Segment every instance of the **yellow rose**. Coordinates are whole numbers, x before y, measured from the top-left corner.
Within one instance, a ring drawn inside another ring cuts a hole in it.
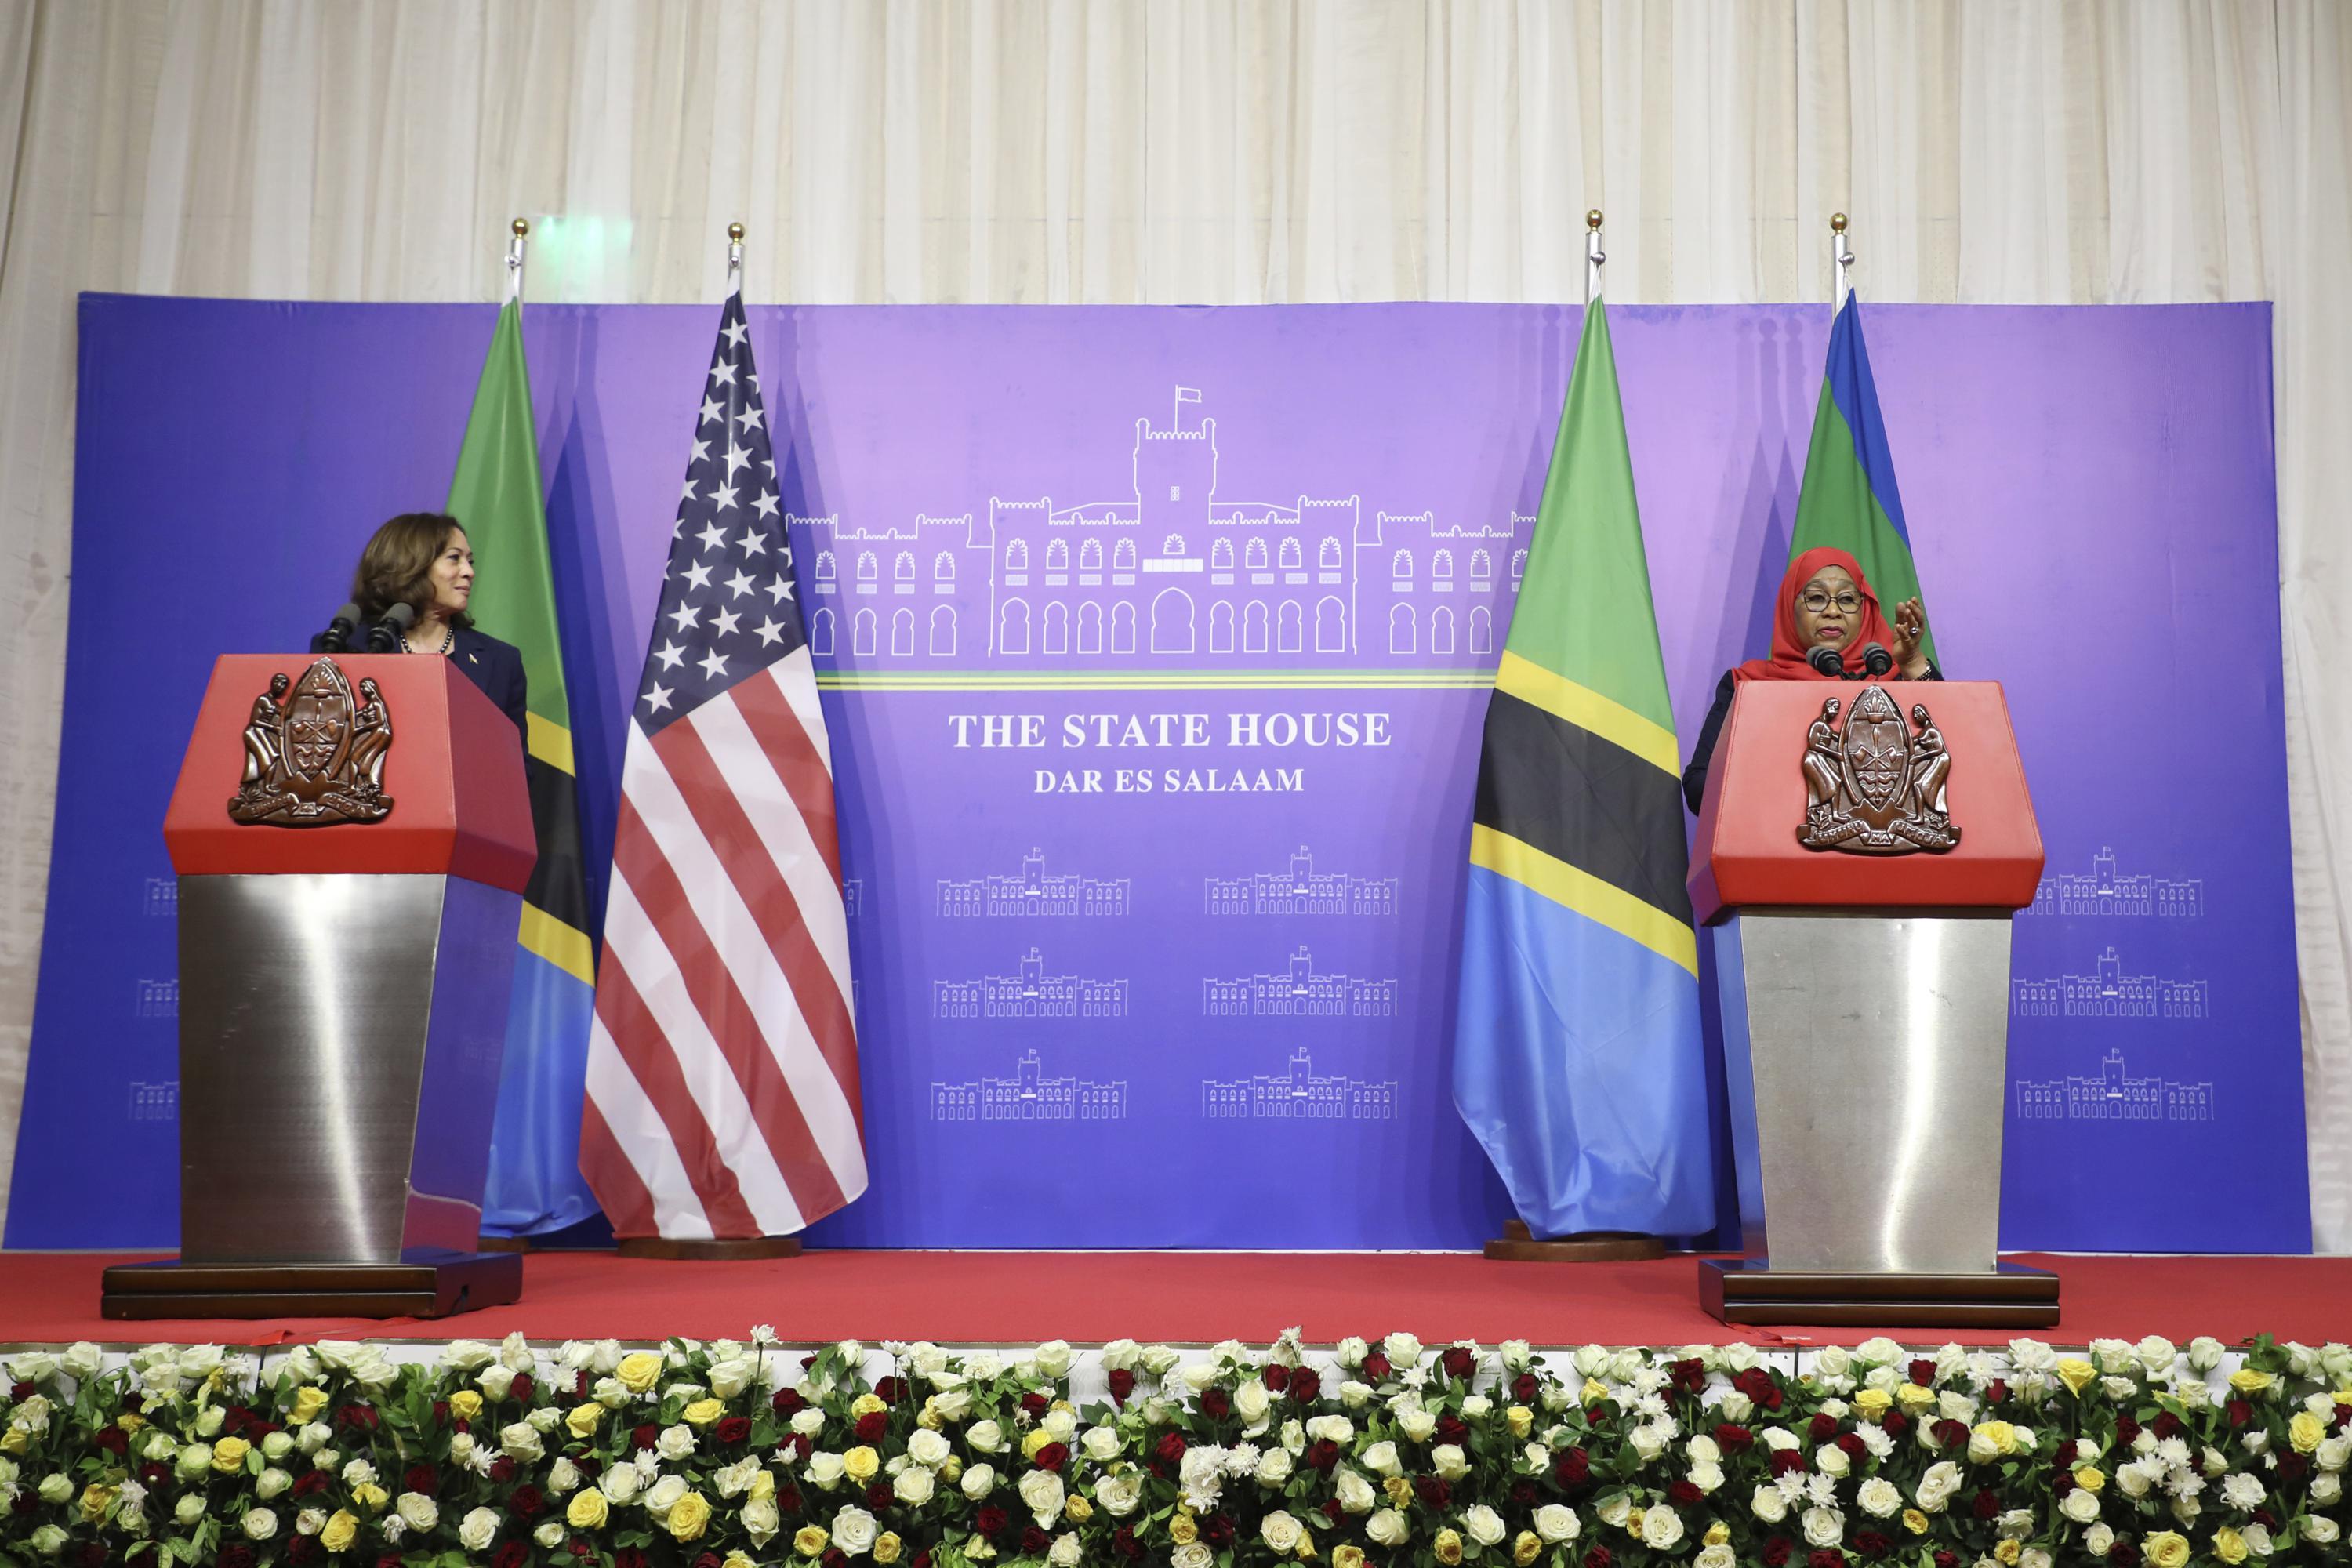
[[[1907,1382],[1899,1385],[1895,1393],[1896,1399],[1906,1410],[1915,1413],[1938,1403],[1938,1396],[1935,1390]]]
[[[1728,1542],[1730,1534],[1728,1525],[1719,1520],[1708,1527],[1702,1539],[1702,1544],[1707,1546],[1723,1544]]]
[[[1034,1460],[1038,1453],[1053,1440],[1049,1433],[1041,1427],[1031,1430],[1023,1439],[1021,1448],[1024,1458]]]
[[[877,1537],[870,1550],[876,1563],[886,1565],[896,1562],[900,1555],[902,1545],[900,1538],[894,1532],[886,1531]],[[747,1559],[743,1568],[751,1568]],[[729,1564],[722,1564],[722,1568],[729,1568]]]
[[[2015,1427],[2011,1424],[2000,1421],[1990,1421],[1979,1425],[1974,1429],[1975,1435],[1984,1438],[1996,1455],[2006,1456],[2013,1452],[2015,1447]]]
[[[2143,1558],[2155,1568],[2183,1568],[2190,1555],[2189,1544],[2184,1537],[2171,1530],[2148,1534],[2142,1542]]]
[[[1192,1544],[1197,1538],[1197,1527],[1192,1515],[1188,1512],[1180,1510],[1169,1521],[1169,1531],[1171,1541],[1180,1545]]]
[[[937,1410],[935,1399],[928,1396],[917,1418],[918,1427],[936,1431],[941,1429],[944,1424]]]
[[[1391,1476],[1382,1481],[1382,1489],[1394,1508],[1402,1510],[1410,1506],[1413,1498],[1413,1489],[1411,1481],[1402,1476]]]
[[[0,1453],[21,1455],[26,1452],[28,1438],[27,1431],[25,1427],[12,1426],[4,1434],[0,1434]]]
[[[1365,1568],[1366,1559],[1361,1548],[1352,1544],[1341,1544],[1334,1548],[1331,1561],[1332,1568]]]
[[[2003,1538],[1994,1548],[1993,1555],[2000,1563],[2011,1568],[2020,1562],[2022,1552],[2021,1543],[2014,1538]]]
[[[961,1458],[952,1455],[939,1468],[939,1478],[944,1483],[953,1485],[960,1480],[964,1468]]]
[[[248,1440],[232,1436],[220,1437],[215,1445],[212,1469],[224,1474],[233,1473],[242,1468],[250,1447]]]
[[[288,1426],[299,1426],[312,1421],[327,1404],[328,1396],[322,1389],[307,1385],[296,1389],[288,1414]]]
[[[1540,1553],[1542,1545],[1541,1539],[1532,1531],[1524,1531],[1514,1540],[1512,1555],[1514,1563],[1523,1568],[1532,1563]]]
[[[1433,1542],[1433,1550],[1438,1561],[1451,1568],[1461,1562],[1463,1554],[1463,1542],[1459,1533],[1450,1528],[1439,1530]]]
[[[2226,1563],[2234,1565],[2242,1562],[2248,1554],[2248,1549],[2242,1536],[2234,1529],[2223,1527],[2216,1531],[2213,1542],[2214,1554]]]
[[[2270,1387],[2275,1380],[2272,1374],[2249,1368],[2242,1368],[2231,1374],[2229,1380],[2231,1386],[2239,1392],[2250,1394],[2259,1393]]]
[[[2094,1466],[2083,1465],[2074,1470],[2073,1475],[2076,1486],[2085,1491],[2095,1495],[2102,1491],[2105,1483],[2105,1473]]]
[[[1852,1402],[1853,1407],[1864,1419],[1874,1422],[1881,1418],[1893,1405],[1893,1396],[1885,1390],[1874,1387],[1867,1387],[1856,1392]]]
[[[643,1394],[650,1390],[657,1380],[664,1367],[664,1358],[658,1352],[638,1352],[624,1356],[618,1363],[614,1374],[625,1388],[634,1394]]]
[[[721,1563],[721,1568],[756,1568],[752,1559],[739,1550],[730,1552]],[[876,1546],[878,1551],[878,1540]]]
[[[79,1500],[83,1521],[95,1524],[101,1521],[116,1496],[116,1489],[92,1482],[85,1489]]]
[[[877,1451],[869,1446],[861,1445],[848,1450],[843,1457],[844,1470],[850,1479],[862,1484],[872,1479],[879,1468],[879,1459]]]
[[[1588,1376],[1579,1394],[1579,1404],[1589,1406],[1607,1402],[1610,1397],[1607,1388]]]
[[[347,1510],[338,1510],[327,1521],[321,1531],[319,1538],[322,1546],[330,1552],[340,1552],[348,1549],[355,1540],[359,1524],[357,1517]]]
[[[1084,1524],[1091,1519],[1094,1508],[1086,1497],[1074,1492],[1066,1497],[1064,1511],[1067,1519],[1074,1524]]]
[[[566,1428],[575,1437],[584,1439],[593,1435],[606,1413],[605,1406],[591,1402],[575,1407],[568,1413],[565,1418]]]
[[[1507,1408],[1505,1413],[1507,1429],[1515,1438],[1526,1438],[1531,1431],[1534,1413],[1528,1407],[1515,1405]]]
[[[667,1530],[674,1539],[682,1542],[700,1539],[712,1514],[711,1506],[698,1490],[689,1490],[672,1506],[665,1522]]]
[[[2091,1362],[2078,1358],[2068,1357],[2058,1361],[2054,1371],[2073,1394],[2079,1395],[2085,1387],[2098,1376],[2097,1369]]]
[[[483,1397],[477,1390],[464,1389],[450,1394],[447,1403],[452,1415],[470,1423],[479,1417],[484,1405]]]
[[[775,1478],[772,1472],[763,1468],[753,1477],[747,1492],[747,1500],[753,1501],[768,1500],[775,1497],[776,1488]]]
[[[1900,1518],[1906,1529],[1916,1535],[1926,1533],[1929,1528],[1929,1521],[1927,1515],[1916,1508],[1906,1509]]]
[[[825,1550],[829,1542],[828,1531],[820,1527],[811,1525],[802,1527],[793,1537],[793,1550],[802,1557],[814,1559]]]
[[[722,1401],[714,1397],[708,1397],[687,1405],[681,1413],[682,1418],[688,1425],[699,1427],[711,1426],[725,1415],[725,1406]]]
[[[2296,1413],[2289,1422],[2289,1436],[2293,1447],[2298,1453],[2310,1454],[2324,1441],[2328,1426],[2307,1411]]]
[[[584,1486],[572,1496],[565,1512],[566,1522],[575,1530],[600,1530],[606,1522],[608,1512],[607,1501],[603,1492],[596,1486]]]
[[[116,1424],[119,1428],[126,1433],[134,1434],[149,1425],[144,1416],[138,1414],[126,1412],[118,1416]]]
[[[353,1500],[371,1512],[380,1511],[389,1500],[388,1493],[379,1485],[371,1482],[359,1484],[352,1491]]]
[[[851,1404],[852,1415],[858,1416],[885,1411],[887,1407],[885,1402],[877,1395],[869,1392],[859,1396]]]

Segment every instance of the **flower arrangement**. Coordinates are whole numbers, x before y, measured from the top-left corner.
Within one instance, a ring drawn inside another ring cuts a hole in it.
[[[2345,1472],[2352,1441],[2352,1351],[2254,1342],[2234,1356],[2215,1342],[2098,1341],[2080,1358],[2020,1340],[2004,1354],[1907,1352],[1889,1340],[1816,1352],[1799,1373],[1738,1345],[1537,1354],[1524,1342],[1426,1347],[1403,1332],[1310,1354],[1291,1332],[1260,1353],[1229,1342],[1202,1355],[1116,1341],[1086,1370],[1105,1394],[1072,1402],[1073,1350],[1057,1341],[1013,1359],[917,1344],[785,1351],[763,1327],[743,1342],[673,1340],[661,1349],[457,1342],[434,1363],[396,1363],[371,1345],[321,1342],[260,1364],[206,1347],[151,1347],[110,1366],[93,1346],[15,1356],[0,1441],[0,1561],[261,1568],[273,1564],[751,1568],[765,1563],[935,1568],[1114,1565],[1558,1568],[2032,1567],[2342,1562]]]

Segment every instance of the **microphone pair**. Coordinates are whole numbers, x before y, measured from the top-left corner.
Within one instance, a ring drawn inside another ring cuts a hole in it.
[[[399,651],[402,640],[416,618],[415,607],[404,602],[390,605],[382,619],[369,626],[367,640],[368,652],[388,654]],[[323,652],[335,653],[348,652],[348,639],[361,619],[362,612],[356,602],[349,602],[333,616],[320,640]]]
[[[1822,675],[1833,679],[1845,679],[1845,672],[1841,653],[1837,649],[1822,645],[1814,647],[1807,655],[1808,662]],[[1866,678],[1882,678],[1892,672],[1894,662],[1891,653],[1880,643],[1874,641],[1864,645],[1860,651]]]

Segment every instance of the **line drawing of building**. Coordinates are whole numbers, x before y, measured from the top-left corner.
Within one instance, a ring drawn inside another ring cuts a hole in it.
[[[2044,877],[2038,885],[2035,899],[2026,912],[2035,915],[2193,918],[2204,913],[2202,879],[2166,879],[2146,874],[2122,874],[2113,847],[2103,846],[2093,858],[2089,875],[2062,873]]]
[[[1024,856],[1018,874],[993,873],[965,879],[939,879],[936,913],[946,918],[1015,918],[1034,916],[1122,916],[1129,912],[1130,879],[1097,879],[1068,872],[1047,872],[1044,850],[1035,847]]]
[[[2088,1078],[2076,1076],[2041,1081],[2016,1079],[2016,1114],[2022,1120],[2093,1120],[2207,1121],[2215,1118],[2214,1090],[2210,1080],[2193,1082],[2129,1076],[2122,1051],[2111,1048],[2102,1058],[2099,1075]]]
[[[1263,871],[1234,878],[1204,877],[1204,913],[1214,915],[1385,915],[1397,913],[1399,879],[1366,879],[1338,872],[1316,872],[1310,848],[1303,844],[1289,858],[1287,868],[1280,871]]]
[[[1033,1048],[1021,1055],[1012,1077],[985,1077],[961,1082],[932,1081],[929,1090],[932,1121],[1084,1121],[1125,1120],[1129,1110],[1129,1091],[1126,1080],[1100,1082],[1071,1076],[1045,1078],[1038,1052]]]
[[[2202,1019],[2208,1016],[2208,986],[2203,980],[2165,978],[2151,974],[2126,974],[2116,949],[2111,945],[2096,959],[2093,974],[2068,974],[2053,979],[2012,978],[2012,1011],[2019,1017]]]
[[[133,1016],[143,1019],[176,1019],[179,1001],[179,982],[176,977],[169,980],[137,979]]]
[[[1395,1080],[1370,1081],[1344,1076],[1318,1076],[1313,1072],[1310,1054],[1303,1046],[1292,1052],[1284,1073],[1228,1080],[1202,1079],[1202,1116],[1206,1119],[1393,1120],[1400,1111]]]
[[[176,916],[178,886],[176,878],[151,878],[145,879],[143,893],[143,911],[148,918],[173,918]]]
[[[968,980],[935,980],[935,1016],[943,1019],[996,1018],[1125,1017],[1128,1009],[1129,984],[1126,978],[1106,979],[1045,973],[1040,950],[1033,946],[1020,961],[1016,973]]]
[[[128,1120],[136,1122],[157,1122],[177,1121],[178,1080],[149,1081],[132,1080],[129,1084]]]
[[[866,909],[865,884],[862,879],[847,878],[843,881],[843,892],[845,918],[852,920],[859,919]]]
[[[1291,955],[1283,972],[1233,978],[1208,977],[1202,980],[1203,1014],[1213,1016],[1295,1017],[1316,1016],[1387,1017],[1396,1015],[1399,983],[1393,978],[1355,978],[1342,973],[1317,973],[1309,949],[1302,945]]]
[[[1048,668],[1060,661],[1230,658],[1237,664],[1339,665],[1370,657],[1472,668],[1493,660],[1524,566],[1533,515],[1509,512],[1502,525],[1440,523],[1433,512],[1366,511],[1360,499],[1236,500],[1221,491],[1217,420],[1202,415],[1200,389],[1178,386],[1168,427],[1134,418],[1124,495],[1066,506],[1039,495],[883,526],[831,516],[790,516],[811,567],[806,611],[812,656],[820,661],[925,666],[977,652],[1020,667]]]

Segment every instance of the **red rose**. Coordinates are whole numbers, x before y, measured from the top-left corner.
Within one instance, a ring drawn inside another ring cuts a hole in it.
[[[36,1512],[40,1505],[40,1500],[37,1492],[30,1490],[20,1490],[10,1505],[12,1512],[17,1515],[28,1515]]]
[[[721,1568],[723,1559],[714,1551],[705,1549],[693,1559],[692,1568]]]
[[[1762,1560],[1768,1568],[1782,1568],[1792,1555],[1793,1543],[1786,1538],[1776,1536],[1769,1540],[1762,1554]]]
[[[577,1372],[572,1395],[575,1400],[585,1400],[589,1393],[589,1374],[584,1368]]]
[[[932,1555],[928,1549],[917,1553],[911,1562],[910,1568],[932,1568]]]
[[[2137,1545],[2127,1541],[2117,1541],[2111,1547],[2108,1553],[2108,1561],[2121,1568],[2137,1568],[2141,1561],[2141,1554]]]
[[[1223,1387],[1213,1385],[1202,1392],[1199,1399],[1203,1412],[1213,1419],[1223,1420],[1229,1415],[1231,1409],[1231,1399]]]
[[[1809,1433],[1811,1440],[1817,1445],[1827,1443],[1835,1436],[1838,1430],[1836,1418],[1825,1414],[1815,1415],[1810,1423]]]
[[[1590,1456],[1583,1447],[1573,1447],[1565,1451],[1557,1462],[1555,1468],[1555,1477],[1563,1487],[1573,1487],[1583,1483],[1588,1479],[1590,1469]]]
[[[1531,1509],[1537,1506],[1538,1495],[1532,1482],[1523,1479],[1515,1482],[1510,1489],[1510,1496],[1515,1505],[1524,1509]]]
[[[1859,1463],[1866,1458],[1868,1451],[1866,1446],[1857,1434],[1848,1433],[1837,1439],[1837,1446],[1846,1454],[1850,1460]]]
[[[2334,1411],[2335,1425],[2339,1428],[2352,1426],[2352,1403],[2337,1402],[2335,1406]]]
[[[1585,1568],[1612,1568],[1614,1559],[1608,1547],[1596,1545],[1586,1553],[1582,1561]]]
[[[93,1542],[83,1544],[77,1557],[79,1568],[103,1568],[108,1557],[108,1549],[102,1542]]]
[[[290,1494],[297,1498],[308,1497],[326,1489],[331,1483],[328,1472],[313,1468],[307,1471],[294,1481]]]
[[[838,1548],[828,1548],[818,1560],[826,1568],[847,1568],[848,1560],[845,1554]]]
[[[534,1379],[528,1373],[518,1373],[509,1384],[509,1396],[520,1404],[528,1405],[531,1402],[535,1390]]]
[[[1066,1445],[1056,1442],[1049,1442],[1039,1449],[1034,1459],[1034,1463],[1037,1468],[1053,1472],[1060,1472],[1068,1457],[1068,1450]]]
[[[375,1568],[403,1568],[402,1556],[397,1551],[380,1553],[376,1560]]]
[[[1836,1549],[1815,1549],[1809,1553],[1808,1559],[1809,1568],[1844,1568],[1845,1559],[1843,1552]]]
[[[33,1396],[37,1391],[36,1387],[31,1382],[16,1382],[11,1388],[11,1403],[20,1403]]]
[[[1703,1500],[1706,1495],[1695,1483],[1685,1479],[1674,1481],[1669,1488],[1669,1499],[1676,1504],[1685,1507],[1696,1506]]]
[[[1314,1403],[1319,1396],[1320,1385],[1319,1373],[1309,1367],[1292,1370],[1288,1379],[1288,1393],[1293,1399],[1304,1404]]]
[[[1996,1379],[1986,1389],[1988,1403],[1997,1405],[2006,1401],[2009,1396],[2008,1386],[2004,1379]]]
[[[1339,1523],[1344,1514],[1343,1506],[1336,1497],[1327,1500],[1321,1507],[1321,1510],[1328,1521],[1335,1525]]]
[[[1706,1375],[1703,1362],[1696,1358],[1683,1358],[1672,1363],[1670,1375],[1675,1385],[1693,1393],[1703,1392],[1706,1382]]]
[[[1512,1397],[1521,1405],[1531,1405],[1537,1398],[1539,1387],[1538,1381],[1532,1373],[1522,1373],[1512,1382]]]
[[[434,1401],[431,1409],[431,1416],[435,1426],[447,1426],[449,1419],[449,1402],[445,1399]]]
[[[875,1385],[874,1393],[887,1404],[898,1404],[908,1396],[908,1385],[906,1380],[895,1375],[884,1377]]]
[[[1858,1532],[1854,1538],[1854,1549],[1864,1556],[1876,1557],[1884,1555],[1891,1547],[1891,1542],[1885,1535],[1876,1531],[1867,1530]]]
[[[94,1439],[96,1447],[112,1455],[122,1456],[127,1454],[128,1435],[119,1427],[110,1426],[100,1429]]]
[[[574,1458],[575,1468],[585,1477],[592,1480],[601,1476],[605,1463],[598,1458],[583,1454]]]
[[[516,1515],[526,1520],[533,1518],[545,1508],[543,1494],[536,1486],[527,1483],[514,1489],[509,1500],[509,1508]]]
[[[1980,1489],[1974,1500],[1973,1511],[1979,1520],[1992,1520],[2001,1512],[2000,1499],[1995,1491],[1988,1488]]]
[[[1769,1463],[1771,1476],[1776,1479],[1786,1474],[1805,1472],[1808,1465],[1802,1453],[1794,1449],[1776,1449],[1771,1454]]]
[[[739,1445],[748,1440],[752,1425],[747,1417],[732,1416],[720,1420],[714,1428],[714,1436],[720,1444],[731,1446]]]
[[[1930,1359],[1913,1359],[1908,1365],[1908,1371],[1911,1381],[1919,1387],[1932,1387],[1936,1371],[1936,1363]]]
[[[1475,1358],[1467,1348],[1454,1345],[1445,1350],[1441,1355],[1441,1363],[1446,1374],[1450,1377],[1459,1379],[1469,1378],[1475,1367]]]
[[[878,1514],[889,1508],[893,1500],[892,1488],[888,1484],[878,1481],[869,1486],[866,1493],[866,1508]]]
[[[1958,1568],[1958,1561],[1957,1554],[1948,1550],[1938,1550],[1933,1553],[1932,1562],[1935,1568]]]
[[[404,1472],[403,1486],[405,1490],[429,1496],[436,1492],[438,1484],[437,1472],[430,1464],[420,1463],[410,1467]]]
[[[886,1413],[877,1411],[858,1417],[855,1425],[855,1434],[859,1442],[870,1445],[880,1442],[886,1435],[887,1422]]]
[[[1381,1352],[1374,1351],[1368,1354],[1362,1363],[1362,1369],[1368,1380],[1375,1384],[1388,1378],[1392,1369],[1389,1360]]]
[[[2243,1400],[2231,1400],[2224,1407],[2225,1418],[2232,1427],[2242,1427],[2251,1420],[2252,1411],[2250,1403]]]
[[[1042,1553],[1050,1544],[1051,1538],[1040,1528],[1033,1524],[1024,1528],[1021,1537],[1021,1549],[1024,1553],[1033,1554]]]
[[[1205,1516],[1200,1522],[1202,1539],[1215,1547],[1223,1547],[1232,1544],[1235,1532],[1234,1523],[1230,1517],[1221,1510]]]
[[[2277,1473],[2281,1480],[2290,1482],[2300,1480],[2308,1473],[2311,1462],[2309,1457],[2299,1453],[2288,1452],[2277,1456]]]
[[[285,1558],[287,1562],[297,1564],[305,1564],[317,1561],[323,1550],[315,1536],[297,1534],[288,1543]]]
[[[1172,1464],[1180,1460],[1184,1453],[1186,1445],[1181,1434],[1171,1430],[1163,1435],[1154,1448],[1155,1457],[1160,1460]]]
[[[649,1561],[646,1554],[642,1549],[635,1547],[622,1547],[615,1552],[614,1559],[614,1568],[649,1568]]]
[[[511,1457],[501,1455],[490,1467],[488,1477],[495,1483],[502,1485],[511,1482],[519,1471],[516,1462]]]
[[[1043,1417],[1049,1406],[1049,1401],[1043,1392],[1032,1391],[1024,1394],[1021,1401],[1022,1406],[1033,1416]]]
[[[1420,1478],[1415,1484],[1415,1489],[1423,1504],[1433,1511],[1444,1511],[1450,1500],[1450,1489],[1441,1478],[1432,1475]]]
[[[1438,1439],[1442,1443],[1464,1444],[1468,1435],[1468,1427],[1463,1420],[1454,1415],[1447,1414],[1439,1418],[1436,1428]]]
[[[380,1424],[378,1415],[372,1406],[362,1404],[352,1404],[340,1407],[336,1413],[335,1421],[337,1426],[346,1430],[360,1431],[375,1431]]]
[[[1964,1447],[1970,1437],[1970,1430],[1965,1423],[1951,1419],[1940,1419],[1935,1423],[1931,1429],[1933,1435],[1943,1448],[1948,1450]]]
[[[1755,1440],[1753,1433],[1744,1426],[1733,1423],[1721,1423],[1713,1428],[1713,1436],[1720,1450],[1726,1454],[1741,1453],[1751,1447]]]
[[[1305,1456],[1308,1465],[1319,1472],[1328,1473],[1335,1466],[1339,1457],[1339,1451],[1337,1443],[1328,1438],[1310,1445]]]
[[[567,1541],[566,1549],[574,1558],[584,1560],[593,1559],[596,1554],[596,1548],[593,1542],[584,1537],[573,1536]],[[396,1554],[390,1558],[389,1563],[380,1563],[378,1568],[400,1568],[400,1560]]]
[[[1278,1363],[1271,1363],[1263,1369],[1262,1379],[1264,1386],[1271,1392],[1283,1393],[1288,1386],[1290,1375],[1289,1369]]]
[[[2185,1428],[2179,1417],[2168,1410],[2159,1414],[2150,1428],[2160,1441],[2181,1435]]]
[[[139,1477],[142,1485],[152,1490],[166,1484],[169,1479],[170,1473],[166,1467],[159,1463],[150,1462],[140,1467]]]
[[[256,1554],[251,1548],[241,1542],[236,1542],[225,1547],[220,1551],[215,1560],[216,1568],[254,1568]]]
[[[1880,1423],[1881,1428],[1891,1437],[1899,1437],[1906,1432],[1911,1425],[1910,1420],[1900,1410],[1890,1410],[1882,1416]]]
[[[1126,1399],[1130,1396],[1135,1387],[1136,1378],[1134,1373],[1128,1369],[1118,1369],[1110,1372],[1108,1375],[1108,1387],[1115,1403],[1123,1407]]]
[[[2252,1520],[2268,1531],[2275,1531],[2278,1527],[2278,1520],[2276,1514],[2268,1507],[2255,1509]]]
[[[656,1423],[646,1423],[634,1426],[631,1433],[631,1441],[633,1448],[639,1451],[651,1450],[656,1447],[660,1429]]]
[[[2116,1423],[2116,1448],[2128,1448],[2142,1430],[2137,1421],[2126,1415],[2118,1416]]]
[[[803,1405],[803,1401],[794,1389],[790,1387],[781,1387],[772,1396],[772,1408],[779,1413],[788,1415],[797,1413]]]
[[[795,1433],[791,1439],[797,1458],[804,1462],[814,1450],[813,1440],[809,1435]]]
[[[779,1489],[774,1499],[780,1512],[787,1517],[796,1516],[802,1510],[803,1500],[796,1488],[784,1486]]]
[[[1131,1562],[1140,1559],[1146,1553],[1143,1546],[1135,1540],[1132,1527],[1122,1525],[1114,1534],[1112,1542],[1113,1548],[1119,1555]]]
[[[990,1505],[980,1509],[975,1517],[975,1531],[981,1535],[992,1538],[1002,1533],[1007,1527],[1009,1521],[1007,1513],[1001,1506]]]

